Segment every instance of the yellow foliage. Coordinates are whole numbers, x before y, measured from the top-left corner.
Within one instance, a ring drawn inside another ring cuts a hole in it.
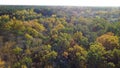
[[[36,30],[40,31],[44,31],[45,29],[45,28],[42,24],[35,22],[34,21],[34,26],[33,26]]]
[[[25,27],[22,21],[16,20],[12,20],[10,21],[4,25],[4,29],[10,30],[14,30],[23,31],[25,30]]]
[[[76,40],[82,38],[83,36],[82,32],[76,32],[75,34],[74,32],[73,38]]]
[[[108,35],[114,36],[114,33],[110,32],[105,33]]]
[[[27,9],[29,10],[25,10],[17,11],[16,14],[21,15],[26,15],[37,14],[32,10],[34,9]]]
[[[97,38],[97,42],[101,43],[102,45],[106,47],[106,49],[109,49],[107,50],[117,48],[119,47],[119,40],[117,36],[113,36],[115,35],[112,33],[109,33],[105,34]]]
[[[68,52],[76,54],[76,57],[79,53],[79,55],[86,56],[87,52],[85,49],[80,46],[76,44],[77,45],[75,45],[72,47],[68,49]]]
[[[26,33],[25,36],[26,39],[32,39],[34,38],[30,35]]]
[[[25,65],[21,65],[21,68],[27,68],[27,66]]]
[[[4,68],[4,66],[5,62],[1,60],[1,57],[0,60],[0,68]]]
[[[38,31],[44,31],[45,29],[45,27],[41,24],[35,21],[29,21],[31,22],[26,22],[23,24],[27,27],[33,28]]]
[[[1,17],[0,15],[0,19],[9,19],[9,15],[2,15]]]
[[[39,33],[36,29],[29,27],[26,28],[26,29],[28,33],[29,34],[33,36],[33,37],[37,37]]]
[[[56,34],[51,36],[53,37],[51,38],[57,38],[59,36]]]
[[[65,25],[59,24],[52,29],[57,31],[66,27],[63,26]]]
[[[80,46],[76,44],[74,47],[73,47],[76,52],[80,52],[82,55],[84,51],[85,53],[85,49]]]
[[[63,55],[66,59],[68,56],[68,52],[64,52]]]
[[[25,52],[26,54],[30,55],[31,53],[32,52],[28,49],[26,49]]]

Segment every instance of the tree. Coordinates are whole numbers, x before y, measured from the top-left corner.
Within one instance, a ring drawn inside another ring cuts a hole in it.
[[[87,55],[87,68],[106,68],[107,65],[106,64],[105,57],[104,56],[106,53],[105,49],[101,44],[97,43],[92,45],[91,45]]]
[[[112,50],[107,51],[107,53],[105,57],[106,57],[108,64],[108,66],[110,66],[114,68],[119,68],[120,66],[120,57],[119,59],[120,55],[120,50],[115,48]]]
[[[39,24],[37,20],[31,20],[33,21],[28,21],[24,22],[25,27],[34,28],[36,31],[41,32],[45,30],[45,26],[44,28],[43,24],[40,23]]]
[[[19,53],[23,50],[19,47],[17,47],[13,49],[14,54],[21,54]]]
[[[27,27],[26,30],[26,32],[34,37],[38,37],[39,33],[36,29],[29,27]]]
[[[16,68],[21,68],[21,66],[20,62],[18,62],[14,63],[15,64],[11,67]]]
[[[28,57],[24,56],[26,57],[23,57],[21,61],[20,61],[22,65],[20,66],[24,66],[23,65],[29,68],[31,67],[32,59],[33,58]]]
[[[25,36],[26,39],[29,40],[33,39],[34,38],[30,35],[26,33]]]
[[[9,21],[9,22],[4,25],[4,29],[15,33],[19,35],[22,35],[24,33],[25,29],[25,27],[22,21],[14,19],[14,20]]]
[[[73,38],[76,42],[77,44],[81,45],[86,48],[88,48],[88,39],[86,37],[85,38],[81,32],[76,32],[75,34],[74,32]]]
[[[59,24],[52,29],[57,31],[66,27],[63,26],[65,25]]]
[[[5,23],[7,23],[10,19],[9,15],[4,15],[0,16],[0,27],[3,27]]]
[[[69,64],[71,67],[71,68],[75,67],[73,68],[86,68],[86,63],[87,59],[86,61],[87,53],[87,51],[82,47],[76,44],[77,45],[75,45],[72,47],[68,48],[68,57],[67,55],[68,59],[69,61],[70,59]]]
[[[113,50],[115,48],[119,48],[119,40],[117,36],[114,36],[114,34],[110,32],[110,33],[103,34],[103,35],[97,38],[97,42],[101,43],[107,50]]]
[[[119,68],[120,66],[120,57],[119,59],[120,55],[120,50],[118,49],[114,49],[111,54],[112,54],[112,61],[116,66],[116,68]]]
[[[52,42],[52,46],[54,46],[52,48],[56,51],[61,54],[61,53],[67,49],[70,45],[70,42],[72,38],[70,34],[64,33],[60,33],[58,37],[53,39],[51,42]]]
[[[53,66],[56,58],[58,54],[56,54],[58,53],[53,50],[51,50],[51,45],[43,45],[39,47],[38,47],[37,51],[39,51],[34,53],[36,54],[36,53],[38,54],[34,56],[33,60],[34,59],[35,60],[36,58],[38,62],[39,61],[40,64],[38,65],[42,67]],[[34,60],[33,62],[35,62]],[[35,49],[35,51],[36,51],[36,50]]]

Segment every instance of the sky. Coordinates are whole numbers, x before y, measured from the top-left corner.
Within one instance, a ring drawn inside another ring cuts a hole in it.
[[[110,6],[115,7],[120,7],[120,1],[118,0],[0,0],[0,5],[37,5],[52,6],[103,6],[101,7],[106,6],[107,6],[110,7],[108,6],[112,7]]]

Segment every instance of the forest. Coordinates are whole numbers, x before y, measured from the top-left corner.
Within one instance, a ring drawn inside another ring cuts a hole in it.
[[[65,6],[14,6],[10,5],[6,6],[1,5],[0,8],[0,68],[120,68],[120,7],[85,7]]]

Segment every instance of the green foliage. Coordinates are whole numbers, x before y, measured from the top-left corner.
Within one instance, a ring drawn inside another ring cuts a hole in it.
[[[10,20],[9,15],[4,15],[0,16],[0,27],[4,26],[5,22],[6,23]]]
[[[115,68],[115,64],[111,62],[108,63],[108,68]]]
[[[75,67],[80,68],[86,68],[86,63],[87,51],[83,48],[80,46],[76,44],[77,45],[75,45],[72,47],[68,49],[68,54],[70,58],[70,61],[74,62],[70,64],[72,68],[72,64],[73,66],[75,62]],[[79,66],[79,64],[80,64],[80,65]]]
[[[90,50],[88,52],[87,60],[88,64],[88,68],[97,68],[95,67],[100,68],[106,68],[105,65],[106,67],[105,63],[106,65],[105,61],[105,57],[104,56],[106,53],[105,49],[102,45],[98,43],[99,44],[94,44],[90,46]]]
[[[24,64],[24,63],[27,64],[32,63],[32,59],[29,57],[25,57],[20,61]]]
[[[84,46],[82,47],[88,48],[88,39],[86,37],[85,38],[81,32],[76,32],[75,34],[74,32],[73,38],[78,44]]]
[[[13,49],[14,54],[20,54],[22,50],[20,47],[17,47]]]
[[[21,68],[21,64],[18,62],[14,64],[13,67],[14,68]]]
[[[43,56],[44,61],[45,60],[47,60],[51,59],[51,60],[56,58],[57,54],[55,51],[53,51]]]

